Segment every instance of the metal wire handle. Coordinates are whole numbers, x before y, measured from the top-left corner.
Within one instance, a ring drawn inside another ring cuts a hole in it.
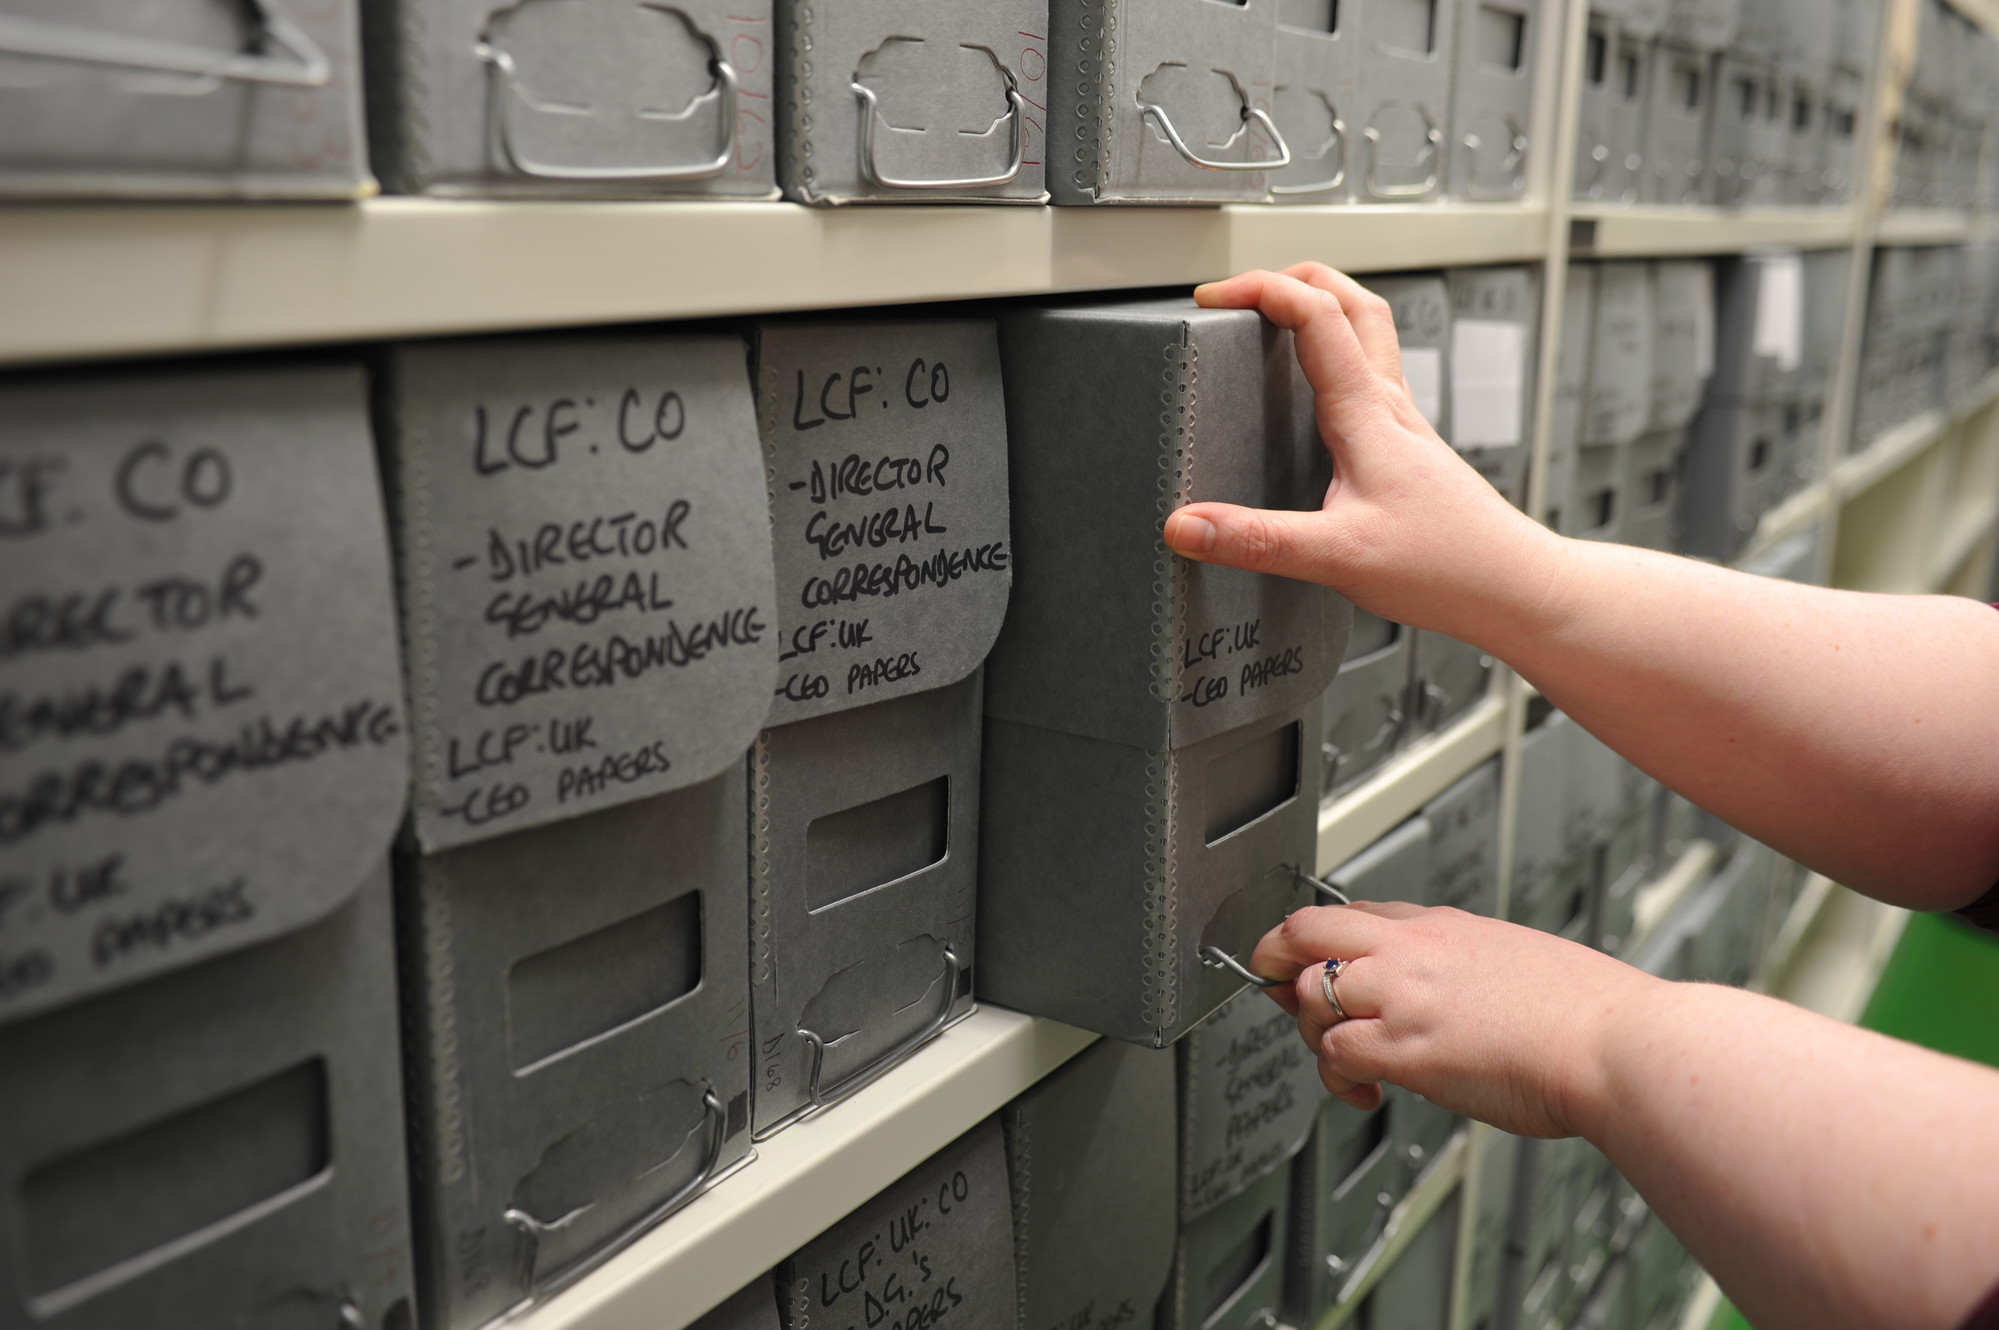
[[[880,171],[875,159],[876,132],[875,126],[879,113],[879,100],[873,89],[856,79],[850,83],[860,105],[861,125],[859,163],[863,178],[877,188],[928,191],[967,190],[1005,185],[1017,178],[1024,162],[1025,99],[1019,91],[1014,73],[986,47],[968,46],[989,55],[1005,81],[1009,108],[1006,117],[1010,124],[1010,163],[1002,173],[986,177],[918,180],[891,177]]]
[[[1503,191],[1486,191],[1480,188],[1476,167],[1467,172],[1468,195],[1475,198],[1504,200],[1518,196],[1525,188],[1527,175],[1525,165],[1530,140],[1509,118],[1507,124],[1512,133],[1507,154],[1502,160],[1502,169],[1508,174],[1509,182]],[[1476,132],[1467,132],[1463,138],[1463,145],[1475,155],[1483,142]],[[1598,181],[1603,173],[1599,170]]]
[[[1242,118],[1244,122],[1253,121],[1263,127],[1276,146],[1280,157],[1269,161],[1225,161],[1203,158],[1193,151],[1180,136],[1166,110],[1155,102],[1140,102],[1139,107],[1143,118],[1153,120],[1175,151],[1188,163],[1202,169],[1220,171],[1271,171],[1283,169],[1291,164],[1292,154],[1280,131],[1266,112],[1251,105],[1238,84],[1235,89],[1242,102]]]
[[[1371,124],[1362,132],[1366,143],[1367,166],[1365,180],[1370,196],[1383,199],[1416,198],[1428,195],[1436,189],[1440,181],[1440,163],[1443,135],[1425,111],[1418,107],[1412,107],[1425,123],[1424,145],[1414,160],[1427,166],[1428,174],[1421,182],[1398,186],[1382,186],[1377,179],[1380,155],[1381,132]]]
[[[1272,989],[1286,986],[1292,981],[1271,979],[1255,974],[1233,956],[1214,944],[1201,946],[1199,953],[1202,963],[1212,968],[1222,969],[1259,988]]]
[[[1335,137],[1339,145],[1339,169],[1330,179],[1314,183],[1299,185],[1271,185],[1270,192],[1274,195],[1294,196],[1332,191],[1341,187],[1347,179],[1347,155],[1348,133],[1344,121],[1335,116],[1332,122]]]
[[[817,1111],[847,1098],[891,1068],[907,1054],[939,1033],[948,1022],[956,996],[962,963],[948,944],[943,950],[944,970],[942,981],[943,998],[936,1016],[919,1030],[829,1089],[820,1085],[827,1042],[818,1034],[802,1027],[795,1032],[807,1041],[811,1051],[811,1068],[808,1080],[807,1103],[795,1117]]]
[[[331,65],[321,48],[295,23],[266,0],[247,0],[247,6],[261,32],[291,58],[287,61],[264,55],[225,51],[147,37],[101,31],[13,15],[0,15],[0,51],[49,59],[228,80],[301,87],[323,87],[331,77]]]

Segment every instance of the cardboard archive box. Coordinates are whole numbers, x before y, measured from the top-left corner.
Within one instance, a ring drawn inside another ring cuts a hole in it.
[[[1456,45],[1460,37],[1459,12],[1466,0],[1375,0],[1355,8],[1353,40],[1358,44],[1355,109],[1348,121],[1356,130],[1355,202],[1405,203],[1442,197],[1455,145],[1448,142]],[[1492,11],[1499,27],[1524,16],[1514,4]],[[1499,165],[1506,170],[1512,144],[1500,145]],[[1530,60],[1530,39],[1523,36],[1522,61]]]
[[[1595,297],[1595,265],[1586,263],[1569,263],[1565,276],[1560,344],[1557,351],[1556,382],[1549,431],[1543,517],[1550,528],[1564,535],[1575,535],[1579,515],[1576,478],[1587,398]]]
[[[1431,1330],[1449,1322],[1462,1191],[1456,1191],[1431,1217],[1373,1290],[1361,1314],[1368,1330]]]
[[[1702,201],[1724,207],[1777,201],[1769,183],[1780,181],[1785,159],[1784,122],[1777,67],[1769,60],[1729,52],[1716,59],[1711,70],[1707,175]]]
[[[777,574],[779,674],[767,724],[750,759],[757,1133],[855,1089],[971,1007],[981,791],[981,665],[1007,610],[1012,561],[1006,431],[999,354],[989,320],[768,322],[755,328],[755,366]]]
[[[1729,49],[1742,22],[1744,0],[1668,0],[1663,34],[1671,40],[1701,51],[1720,52]]]
[[[1499,867],[1499,767],[1496,759],[1480,765],[1425,805],[1421,817],[1428,829],[1430,842],[1429,888],[1423,896],[1414,898],[1425,904],[1447,906],[1490,916],[1497,915]]]
[[[1054,204],[1210,204],[1265,201],[1272,172],[1291,166],[1294,151],[1270,114],[1275,79],[1277,0],[1249,0],[1220,6],[1209,0],[1052,0],[1048,6],[1049,64],[1058,73],[1048,81],[1049,142],[1062,145],[1047,167],[1048,187]]]
[[[1453,269],[1448,275],[1451,314],[1447,363],[1449,390],[1447,439],[1515,506],[1524,504],[1532,429],[1531,406],[1536,359],[1540,287],[1536,272],[1524,266]]]
[[[1294,1166],[1292,1221],[1286,1244],[1285,1321],[1293,1325],[1308,1325],[1338,1298],[1341,1291],[1366,1265],[1402,1192],[1404,1181],[1389,1134],[1396,1103],[1389,1099],[1371,1113],[1362,1113],[1339,1100],[1327,1099],[1313,1131]]]
[[[1281,1307],[1285,1269],[1284,1240],[1290,1224],[1291,1171],[1282,1169],[1265,1175],[1194,1220],[1182,1223],[1176,1238],[1173,1272],[1157,1311],[1156,1330],[1267,1330]]]
[[[1699,410],[1709,377],[1715,369],[1715,304],[1712,267],[1705,260],[1661,260],[1651,264],[1651,377],[1645,429],[1650,432],[1682,429],[1691,423]]]
[[[1325,588],[1177,559],[1160,534],[1167,514],[1194,499],[1304,510],[1321,502],[1330,467],[1287,336],[1252,313],[1197,310],[1182,300],[1020,310],[1002,317],[1017,556],[1012,603],[988,668],[979,992],[1002,1004],[1143,1043],[1169,1044],[1235,993],[1242,980],[1221,966],[1244,963],[1261,935],[1307,898],[1317,828],[1307,742],[1320,733],[1320,697],[1340,664],[1351,609]]]
[[[1527,185],[1536,126],[1534,122],[1535,53],[1541,39],[1539,0],[1460,0],[1450,105],[1451,125],[1446,192],[1449,196],[1477,200],[1504,200],[1522,197]]]
[[[138,1325],[187,1330],[233,1325],[410,1326],[412,1269],[397,1042],[396,982],[389,887],[378,857],[351,898],[309,927],[0,1029],[0,1096],[8,1105],[8,1129],[0,1135],[0,1235],[0,1324],[14,1330],[117,1330]]]
[[[782,1320],[786,1329],[862,1330],[883,1309],[906,1307],[905,1318],[923,1308],[932,1324],[946,1318],[964,1330],[1017,1330],[1016,1275],[1012,1209],[1002,1128],[997,1118],[988,1118],[895,1181],[780,1264],[776,1276]]]
[[[1566,715],[1551,708],[1531,722],[1520,748],[1520,782],[1509,916],[1513,921],[1579,941],[1586,941],[1590,927],[1591,887],[1588,866],[1577,854],[1570,830],[1571,799],[1569,777],[1573,724]]]
[[[1275,84],[1269,110],[1291,153],[1290,165],[1268,173],[1270,198],[1277,203],[1327,204],[1353,201],[1358,179],[1352,168],[1358,160],[1357,127],[1352,122],[1358,91],[1358,43],[1352,35],[1352,9],[1343,10],[1336,0],[1280,0],[1276,26]]]
[[[1702,201],[1706,172],[1705,145],[1708,137],[1710,58],[1704,51],[1659,41],[1648,48],[1647,107],[1643,153],[1646,163],[1646,185],[1642,202],[1661,204],[1694,204]]]
[[[1450,361],[1452,344],[1452,291],[1444,273],[1371,276],[1365,285],[1389,303],[1395,322],[1404,377],[1419,413],[1445,439],[1453,437],[1450,405],[1454,395]]]
[[[1059,1330],[1148,1325],[1170,1274],[1177,1224],[1175,1170],[1165,1164],[1175,1153],[1175,1053],[1101,1039],[1001,1109],[1010,1178],[1021,1325]]]
[[[864,5],[823,5],[804,0],[776,0],[779,178],[787,198],[809,204],[964,201],[1036,204],[1048,201],[1042,173],[1048,143],[1043,111],[1049,96],[1048,0],[880,0]]]
[[[1355,608],[1343,663],[1323,699],[1321,795],[1329,799],[1354,785],[1394,755],[1408,731],[1415,631]]]
[[[11,71],[0,85],[0,120],[8,129],[0,148],[0,195],[55,197],[353,199],[373,192],[364,140],[357,0],[344,0],[304,7],[268,0],[138,7],[122,0],[68,0],[60,4],[24,4],[9,4],[0,49]]]
[[[726,1299],[693,1323],[691,1330],[781,1330],[773,1274],[766,1273]]]
[[[1630,498],[1624,489],[1628,449],[1644,433],[1651,411],[1653,321],[1651,275],[1647,264],[1617,262],[1595,264],[1592,282],[1594,302],[1588,326],[1589,345],[1580,434],[1568,507],[1567,533],[1585,538],[1623,541]]]
[[[361,372],[354,366],[268,363],[41,375],[0,382],[0,463],[15,480],[0,585],[7,625],[0,680],[7,701],[0,769],[0,934],[0,1025],[274,939],[322,920],[348,900],[386,852],[405,805],[408,750],[387,543]]]
[[[1610,15],[1593,7],[1589,15],[1580,98],[1574,197],[1582,200],[1630,203],[1640,200],[1644,185],[1644,127],[1650,66],[1646,42],[1621,30]]]
[[[1478,1182],[1472,1246],[1468,1270],[1467,1321],[1472,1326],[1489,1328],[1499,1324],[1517,1177],[1524,1139],[1505,1132],[1487,1132],[1477,1158]]]
[[[1681,500],[1680,478],[1687,431],[1681,428],[1671,428],[1645,434],[1622,450],[1623,471],[1617,485],[1625,505],[1619,538],[1623,543],[1669,551],[1675,548],[1677,537],[1676,526]]]
[[[1177,1046],[1179,1122],[1179,1213],[1183,1223],[1193,1220],[1274,1170],[1288,1171],[1290,1160],[1302,1149],[1326,1097],[1314,1055],[1298,1036],[1297,1021],[1262,992],[1244,989],[1182,1038]]]
[[[778,41],[771,1],[677,0],[673,6],[624,4],[613,0],[362,0],[370,83],[370,134],[378,165],[390,187],[400,192],[460,196],[775,199],[777,143],[772,101]]]

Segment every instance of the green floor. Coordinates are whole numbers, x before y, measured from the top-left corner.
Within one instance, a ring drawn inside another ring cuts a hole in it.
[[[1952,1054],[1999,1067],[1999,1022],[1992,1019],[1994,997],[1999,994],[1999,935],[1987,934],[1947,917],[1920,915],[1911,919],[1861,1019],[1863,1026]],[[1725,1303],[1709,1330],[1751,1330],[1747,1322]]]

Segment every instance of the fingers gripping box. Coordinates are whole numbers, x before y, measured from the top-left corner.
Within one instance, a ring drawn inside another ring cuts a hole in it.
[[[1046,179],[1055,204],[1211,204],[1265,201],[1272,172],[1291,166],[1294,151],[1271,116],[1279,0],[1216,4],[1211,0],[1053,0],[1049,7],[1049,142],[1061,148],[1051,156]]]
[[[1258,937],[1307,897],[1298,875],[1312,866],[1316,820],[1305,741],[1319,734],[1319,700],[1342,656],[1351,611],[1325,588],[1175,559],[1164,547],[1160,526],[1173,508],[1201,498],[1299,510],[1320,503],[1330,470],[1286,337],[1251,313],[1198,311],[1180,300],[1016,311],[1002,320],[1017,555],[1012,604],[988,668],[985,801],[981,879],[981,993],[1000,1003],[1139,1042],[1169,1044],[1234,993],[1241,979],[1215,967],[1223,956],[1245,962]]]
[[[67,197],[225,197],[353,199],[373,192],[364,140],[357,0],[301,4],[288,0],[190,0],[168,5],[135,5],[126,0],[11,0],[0,23],[0,125],[0,195]]]
[[[805,0],[777,0],[779,177],[787,197],[801,203],[977,201],[1034,204],[1048,201],[1043,181],[1050,90],[1047,0],[874,0],[866,4],[828,4]]]
[[[1005,419],[994,325],[980,320],[772,323],[755,329],[756,372],[777,573],[779,672],[766,728],[752,751],[753,969],[758,1134],[839,1098],[971,1008],[981,775],[982,685],[978,670],[1005,616],[1012,570]]]
[[[405,193],[547,197],[601,196],[751,199],[776,198],[776,119],[771,110],[777,43],[770,0],[676,0],[671,4],[634,4],[611,0],[363,0],[370,79],[370,132],[376,157],[392,188]]]
[[[1260,991],[1244,990],[1178,1042],[1180,1168],[1179,1211],[1183,1221],[1192,1220],[1273,1170],[1284,1169],[1305,1143],[1326,1097],[1314,1056],[1297,1036],[1297,1021]]]
[[[395,965],[388,877],[378,860],[351,899],[308,928],[0,1029],[0,1101],[8,1105],[0,1152],[0,1325],[54,1330],[209,1330],[224,1326],[409,1327],[412,1271],[397,1040]]]
[[[1174,1052],[1102,1039],[1011,1102],[1001,1113],[1011,1187],[1020,1327],[1030,1330],[1139,1330],[1149,1325],[1171,1269],[1177,1225],[1173,1158],[1175,1123]]]

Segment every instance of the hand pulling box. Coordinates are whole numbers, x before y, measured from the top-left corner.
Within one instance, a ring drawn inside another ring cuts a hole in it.
[[[1160,534],[1167,513],[1197,498],[1299,510],[1320,503],[1330,471],[1287,336],[1248,312],[1196,310],[1181,300],[1015,311],[1002,319],[1016,542],[1015,586],[1007,620],[989,663],[981,898],[982,996],[1138,1042],[1169,1044],[1235,992],[1240,979],[1214,967],[1223,955],[1244,962],[1258,937],[1304,899],[1298,875],[1312,867],[1316,822],[1305,743],[1319,734],[1319,699],[1342,657],[1350,609],[1328,589],[1174,558]]]
[[[746,785],[740,761],[697,786],[434,855],[406,858],[402,897],[423,1324],[441,1330],[476,1327],[569,1283],[749,1155],[750,1103]]]
[[[1275,68],[1277,0],[1248,0],[1222,5],[1209,0],[1052,0],[1049,6],[1049,144],[1048,186],[1055,204],[1188,204],[1265,201],[1271,173],[1291,165],[1292,149],[1269,114]]]
[[[1158,1308],[1156,1330],[1266,1330],[1275,1320],[1283,1297],[1284,1239],[1290,1225],[1291,1179],[1289,1170],[1279,1170],[1263,1177],[1193,1221],[1183,1223],[1178,1233],[1172,1278]]]
[[[778,626],[762,477],[741,341],[731,337],[591,336],[409,344],[385,352],[380,411],[398,548],[417,742],[413,824],[416,841],[428,852],[540,825],[701,782],[737,760],[767,712],[776,665],[771,645]]]
[[[1297,1036],[1297,1021],[1260,991],[1244,990],[1179,1041],[1179,1212],[1183,1222],[1192,1220],[1273,1170],[1286,1168],[1312,1130],[1326,1096],[1313,1055]]]
[[[298,5],[282,0],[135,5],[126,0],[81,0],[28,4],[15,0],[0,19],[0,53],[9,75],[0,81],[0,196],[351,199],[372,193],[364,142],[357,0]]]
[[[142,373],[47,374],[0,384],[0,464],[13,478],[8,557],[0,562],[0,855],[7,869],[0,891],[0,1024],[303,928],[339,907],[386,852],[403,810],[408,755],[388,553],[360,370],[263,364],[253,369],[201,367]]]
[[[1176,1231],[1175,1172],[1167,1163],[1174,1155],[1175,1053],[1102,1039],[1012,1101],[999,1114],[1004,1131],[1013,1207],[1019,1326],[1034,1330],[1138,1330],[1149,1325],[1170,1272]]]
[[[412,1271],[397,1054],[394,956],[389,884],[378,860],[353,898],[308,929],[0,1030],[0,1101],[8,1105],[0,1153],[0,1326],[54,1330],[211,1330],[224,1326],[409,1326]]]
[[[603,0],[363,0],[370,83],[370,133],[378,163],[392,188],[405,193],[558,197],[600,196],[747,199],[776,198],[776,135],[771,100],[777,55],[771,0],[675,0],[671,6]]]
[[[1048,0],[871,0],[867,4],[777,0],[779,179],[788,198],[803,203],[979,201],[989,203],[1044,203],[1049,198],[1043,184],[1049,87]]]

